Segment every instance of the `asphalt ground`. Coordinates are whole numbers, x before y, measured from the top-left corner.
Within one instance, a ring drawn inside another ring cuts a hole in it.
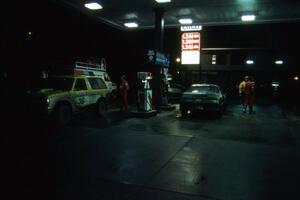
[[[182,119],[178,110],[161,112],[157,116],[149,118],[134,118],[127,114],[119,113],[116,108],[100,119],[92,113],[88,113],[76,116],[67,127],[57,127],[41,120],[20,119],[11,125],[2,126],[4,143],[2,151],[4,192],[6,199],[14,199],[18,197],[24,199],[119,199],[123,200],[154,199],[176,199],[180,200],[209,199],[235,200],[286,199],[300,199],[299,187],[300,183],[300,121],[298,117],[284,111],[277,105],[268,105],[264,104],[255,106],[256,115],[242,114],[240,104],[231,104],[221,119],[216,118],[213,114],[205,113]]]

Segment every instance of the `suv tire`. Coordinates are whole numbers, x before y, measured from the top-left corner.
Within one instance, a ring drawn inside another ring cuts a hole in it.
[[[72,117],[72,110],[70,106],[66,104],[61,104],[60,106],[59,104],[55,110],[55,120],[57,124],[63,126],[67,125],[71,121]]]
[[[107,105],[105,101],[103,100],[99,100],[96,106],[96,111],[98,116],[102,117],[106,115],[107,111]]]
[[[115,101],[117,98],[117,92],[118,91],[114,90],[110,93],[111,101]]]

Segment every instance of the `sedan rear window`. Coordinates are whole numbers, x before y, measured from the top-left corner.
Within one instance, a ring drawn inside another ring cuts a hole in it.
[[[188,92],[200,94],[215,93],[219,93],[219,88],[215,86],[193,86],[189,88],[186,92]]]

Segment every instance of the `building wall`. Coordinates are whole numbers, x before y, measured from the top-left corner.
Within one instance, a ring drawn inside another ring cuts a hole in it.
[[[271,86],[274,81],[278,82],[283,86],[289,84],[289,76],[291,77],[293,73],[297,74],[298,67],[295,56],[286,56],[282,58],[285,63],[282,65],[275,65],[274,63],[277,55],[266,51],[262,52],[240,52],[225,51],[221,52],[206,52],[201,55],[201,65],[181,65],[179,64],[175,65],[174,76],[174,81],[183,85],[188,86],[194,83],[207,83],[218,84],[230,96],[238,96],[238,85],[243,79],[245,75],[253,77],[256,84],[257,94],[259,97],[272,95],[273,89]],[[256,64],[250,65],[245,64],[245,60],[249,57],[254,60]],[[217,55],[217,62],[214,66],[212,62],[212,55]]]

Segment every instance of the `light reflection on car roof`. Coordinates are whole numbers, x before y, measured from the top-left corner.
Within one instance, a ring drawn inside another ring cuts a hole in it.
[[[209,86],[213,86],[218,87],[218,85],[212,84],[192,84],[191,87],[196,87]]]

